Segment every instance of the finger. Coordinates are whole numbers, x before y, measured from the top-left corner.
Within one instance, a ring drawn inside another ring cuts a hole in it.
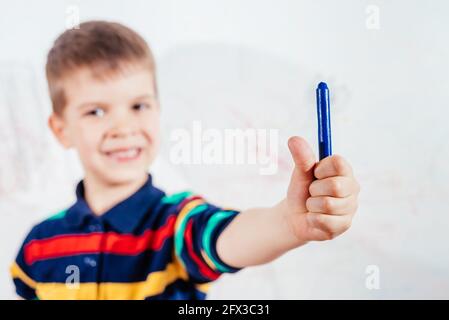
[[[305,213],[307,210],[305,203],[308,197],[310,197],[309,192],[309,186],[314,179],[313,170],[316,163],[315,157],[311,148],[303,138],[297,137],[291,137],[288,142],[288,146],[292,155],[292,157],[295,163],[295,167],[291,176],[290,183],[288,189],[288,198],[292,200],[298,207],[298,210]]]
[[[342,198],[347,197],[353,194],[359,194],[359,188],[358,184],[353,177],[341,176],[337,176],[335,177],[330,177],[319,180],[316,180],[311,183],[309,188],[309,192],[312,197],[323,196],[328,196]]]
[[[348,162],[340,155],[334,155],[327,157],[320,161],[315,167],[314,174],[317,179],[323,179],[328,177],[339,176],[352,176],[353,172],[352,168]]]
[[[321,213],[331,215],[350,215],[354,213],[357,209],[357,200],[354,194],[350,196],[345,198],[338,198],[325,196],[313,197],[308,198],[306,202],[306,206],[309,212]]]
[[[352,216],[335,216],[317,213],[313,212],[307,213],[308,224],[314,229],[314,233],[318,240],[329,240],[334,238],[350,228],[352,221]]]
[[[288,141],[288,146],[295,164],[295,167],[301,172],[308,173],[314,166],[316,162],[316,159],[312,149],[305,139],[297,136],[292,136]]]

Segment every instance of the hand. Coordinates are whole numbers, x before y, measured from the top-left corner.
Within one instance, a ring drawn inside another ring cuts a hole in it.
[[[360,186],[354,177],[352,169],[348,162],[342,157],[338,155],[329,156],[317,163],[313,151],[304,139],[299,137],[291,137],[287,142],[295,164],[287,194],[286,203],[285,218],[290,229],[294,236],[301,242],[329,240],[334,238],[347,230],[350,226],[358,205],[357,198],[360,190]]]

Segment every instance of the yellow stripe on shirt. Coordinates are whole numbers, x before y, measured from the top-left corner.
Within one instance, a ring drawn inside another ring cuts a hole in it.
[[[33,289],[35,289],[37,284],[36,281],[35,281],[26,274],[19,266],[15,261],[10,268],[10,273],[13,278],[17,278],[24,282],[26,285]]]
[[[182,222],[188,213],[197,206],[204,203],[204,200],[200,199],[196,199],[189,202],[185,205],[184,205],[177,218],[175,225],[175,232],[179,230],[179,228],[182,223]]]
[[[68,299],[71,300],[75,299],[88,300],[92,299],[105,300],[129,300],[134,299],[139,300],[162,293],[168,285],[179,279],[187,280],[188,276],[180,265],[178,259],[167,265],[165,270],[150,273],[145,281],[130,283],[83,283],[75,284],[55,283],[37,283],[36,292],[39,299],[62,300]]]

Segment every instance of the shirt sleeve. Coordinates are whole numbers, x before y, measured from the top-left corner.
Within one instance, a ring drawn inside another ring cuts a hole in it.
[[[17,294],[24,299],[29,300],[37,299],[36,290],[36,282],[33,278],[32,269],[30,265],[26,263],[25,254],[25,248],[28,243],[33,239],[34,228],[28,235],[21,246],[15,260],[12,264],[10,268],[10,272]]]
[[[190,192],[185,192],[176,206],[177,213],[178,213],[175,225],[174,237],[175,243],[175,253],[177,257],[181,262],[191,280],[198,284],[214,281],[223,273],[234,273],[242,269],[233,267],[222,261],[218,255],[216,248],[217,239],[221,233],[234,218],[240,213],[238,210],[221,208],[213,205],[205,201],[205,199]]]

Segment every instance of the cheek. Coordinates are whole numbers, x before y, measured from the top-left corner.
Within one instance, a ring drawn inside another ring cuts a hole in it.
[[[153,145],[157,146],[159,145],[160,135],[160,123],[159,118],[157,115],[153,115],[147,119],[146,120],[143,125],[143,129],[148,137],[149,137],[150,141]]]
[[[80,153],[85,154],[92,156],[93,152],[98,151],[98,147],[101,140],[101,129],[94,126],[86,126],[80,125],[73,134],[75,134],[76,144],[78,149]]]
[[[153,139],[158,140],[154,142],[157,143],[159,143],[160,135],[160,124],[158,120],[153,122],[151,126],[151,130],[150,128],[153,138]]]

